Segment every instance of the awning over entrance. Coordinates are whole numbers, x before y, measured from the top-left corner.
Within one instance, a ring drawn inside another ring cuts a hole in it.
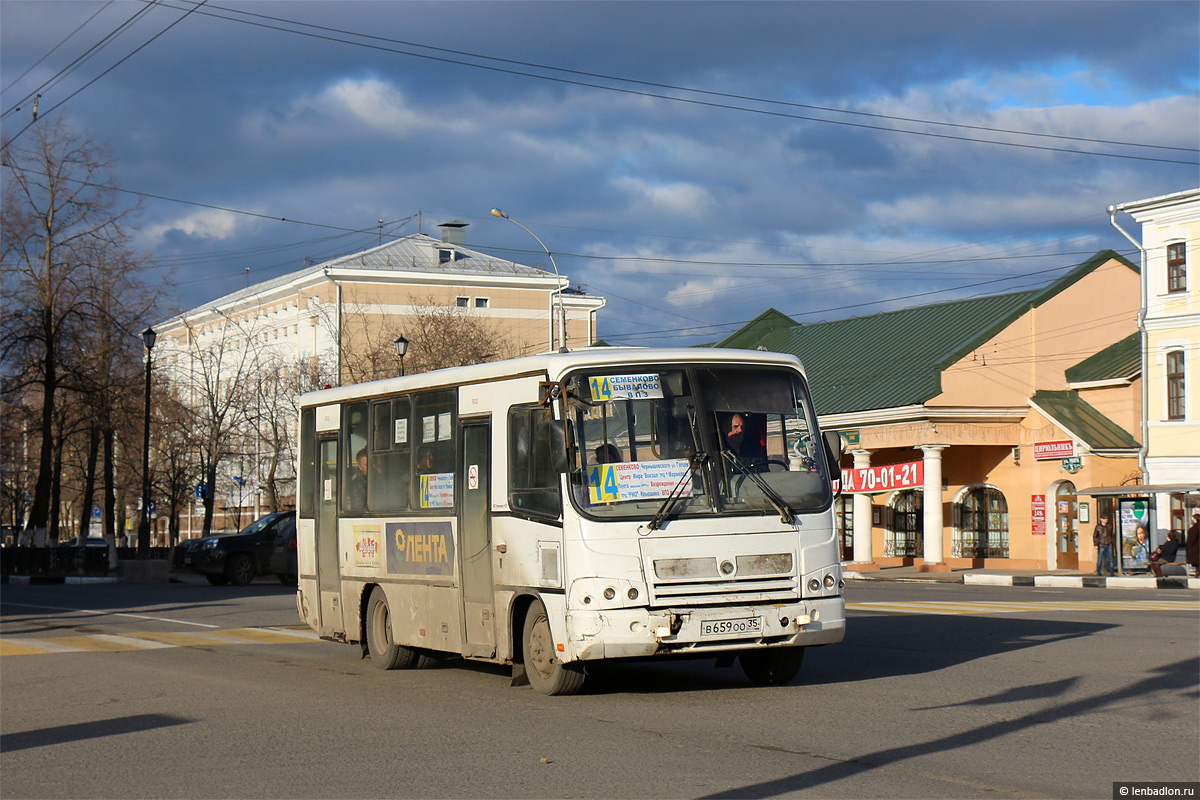
[[[1200,493],[1200,484],[1159,484],[1157,485],[1138,485],[1104,486],[1093,487],[1077,490],[1076,494],[1096,497],[1107,496],[1131,496],[1155,494],[1183,494]]]

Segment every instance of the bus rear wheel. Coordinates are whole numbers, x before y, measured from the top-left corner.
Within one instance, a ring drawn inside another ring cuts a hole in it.
[[[760,685],[783,685],[792,681],[798,674],[802,664],[805,647],[787,647],[743,652],[738,657],[744,673],[751,682]]]
[[[386,670],[422,668],[432,663],[432,658],[416,649],[396,644],[393,639],[388,603],[382,587],[376,586],[372,590],[368,603],[366,622],[366,637],[368,652],[373,663],[377,668]]]
[[[582,665],[575,663],[565,664],[558,660],[545,608],[541,600],[535,600],[527,611],[523,627],[522,652],[526,675],[532,688],[544,695],[574,695],[582,688],[586,675]]]

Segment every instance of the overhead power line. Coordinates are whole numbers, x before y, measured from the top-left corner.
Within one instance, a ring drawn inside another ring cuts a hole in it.
[[[1200,161],[1060,147],[909,129],[798,114],[764,108],[756,108],[688,97],[683,97],[618,86],[611,86],[572,78],[534,73],[512,67],[536,69],[594,79],[720,98],[901,122],[943,126],[1002,134],[1056,139],[1083,143],[1179,151],[1193,153],[1199,149],[1067,136],[894,116],[738,95],[569,69],[427,45],[213,5],[204,10],[184,4],[169,7],[190,9],[205,16],[306,37],[434,61],[534,79],[695,105],[769,116],[928,137],[1026,149],[1135,160],[1193,165]],[[432,51],[413,52],[370,42],[381,42]],[[474,63],[466,58],[493,63]],[[345,35],[362,41],[340,38]]]

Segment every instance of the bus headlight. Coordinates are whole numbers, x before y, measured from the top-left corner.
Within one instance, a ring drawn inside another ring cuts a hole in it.
[[[827,574],[824,579],[824,585],[827,589],[829,588],[833,588],[835,584],[835,580],[832,574]]]
[[[817,578],[813,578],[808,581],[808,587],[809,591],[815,593],[820,591],[821,586],[820,582]]]
[[[606,587],[603,592],[603,595],[606,600],[613,600],[616,594],[615,590],[611,587]]]

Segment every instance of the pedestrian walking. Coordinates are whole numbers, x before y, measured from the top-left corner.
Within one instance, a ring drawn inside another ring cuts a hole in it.
[[[1099,518],[1099,523],[1095,526],[1093,540],[1096,550],[1097,575],[1102,575],[1106,571],[1109,576],[1116,575],[1113,549],[1115,542],[1115,536],[1113,528],[1109,523],[1109,518],[1106,513],[1102,513]]]

